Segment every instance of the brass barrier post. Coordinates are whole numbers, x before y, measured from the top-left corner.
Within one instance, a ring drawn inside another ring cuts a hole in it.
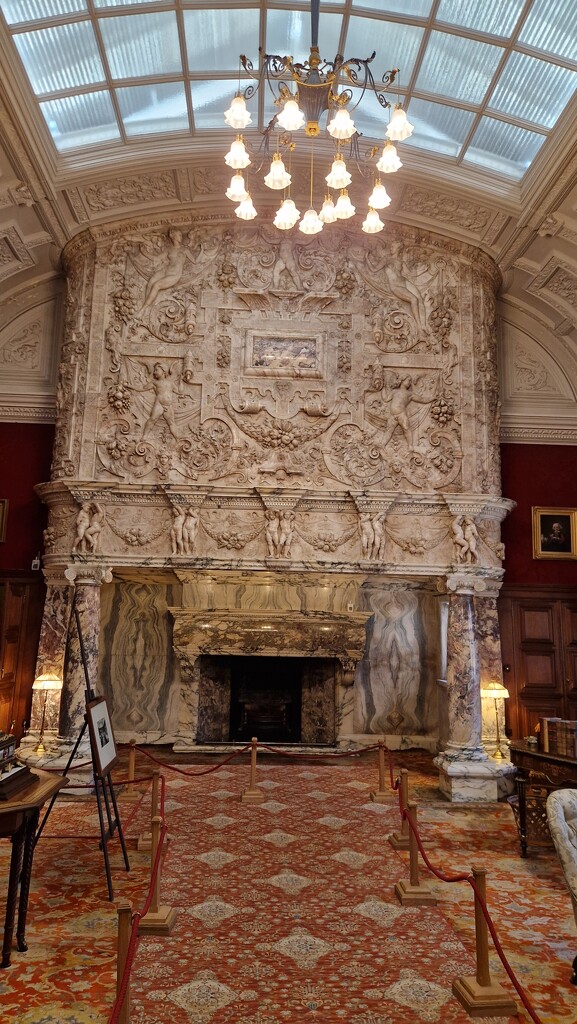
[[[500,984],[491,980],[489,965],[488,944],[488,927],[479,897],[486,905],[486,869],[473,866],[472,871],[476,887],[474,911],[475,916],[476,976],[462,976],[454,980],[452,986],[452,992],[471,1017],[511,1016],[517,1014],[517,1005]]]
[[[159,791],[159,783],[160,773],[159,769],[154,769],[152,773],[151,802],[151,822],[158,813]],[[152,831],[146,833],[142,833],[137,840],[137,850],[146,852],[150,851],[152,843]],[[168,834],[166,837],[168,841]]]
[[[249,787],[242,792],[241,797],[241,801],[253,804],[257,804],[262,803],[265,799],[265,794],[256,785],[256,775],[257,737],[251,738],[251,757],[250,768]]]
[[[177,917],[177,909],[166,905],[160,905],[161,862],[156,876],[149,910],[139,923],[139,934],[169,935],[171,932]],[[154,869],[159,843],[162,820],[161,816],[155,816],[152,820],[151,871],[151,876]]]
[[[132,908],[130,902],[122,901],[117,904],[118,927],[117,936],[117,969],[116,992],[117,998],[120,992],[121,984],[126,964],[129,946],[132,920]],[[118,1024],[129,1024],[130,1008],[130,982],[128,982],[124,998],[121,1005],[117,1020]]]
[[[388,790],[385,785],[385,747],[383,738],[378,740],[378,789],[374,791],[370,792],[370,799],[376,803],[388,803],[390,799]]]
[[[392,847],[397,850],[409,850],[410,832],[408,821],[403,812],[407,809],[409,801],[408,769],[403,768],[400,772],[400,809],[403,814],[400,831],[393,832],[389,837],[389,842]]]
[[[419,881],[418,858],[419,852],[416,835],[409,825],[409,842],[410,876],[409,883],[403,880],[395,884],[395,893],[402,905],[418,906],[423,905],[436,905],[438,901],[432,892],[429,885]],[[409,802],[407,806],[407,811],[416,829],[417,825],[417,803]]]

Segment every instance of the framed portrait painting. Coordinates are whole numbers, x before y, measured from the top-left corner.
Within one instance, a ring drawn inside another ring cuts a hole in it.
[[[94,761],[94,767],[97,774],[104,775],[110,770],[117,760],[117,751],[107,702],[105,697],[101,697],[87,703],[87,718],[91,745]]]
[[[577,510],[570,508],[555,508],[533,507],[533,557],[537,559],[561,559],[568,560],[577,558]]]

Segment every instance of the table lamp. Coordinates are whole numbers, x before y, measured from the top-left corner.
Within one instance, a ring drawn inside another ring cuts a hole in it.
[[[58,691],[62,689],[63,684],[62,680],[54,674],[48,673],[43,673],[34,680],[32,688],[34,693],[36,691],[41,691],[43,696],[41,711],[41,717],[38,742],[34,748],[35,753],[42,754],[45,752],[44,739],[44,734],[48,696],[50,691]]]
[[[495,712],[496,718],[496,748],[491,757],[498,760],[506,759],[507,755],[501,750],[501,744],[499,722],[499,715],[497,701],[500,699],[506,699],[510,696],[509,692],[505,686],[498,682],[493,682],[481,687],[481,696],[494,699]]]

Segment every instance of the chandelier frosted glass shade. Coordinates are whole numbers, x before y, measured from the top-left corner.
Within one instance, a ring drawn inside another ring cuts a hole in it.
[[[347,190],[343,189],[338,198],[335,208],[335,212],[337,219],[341,219],[343,220],[351,218],[355,213],[355,208],[351,202]]]
[[[250,113],[247,109],[245,99],[241,94],[237,94],[233,99],[230,106],[225,113],[225,120],[226,124],[235,129],[240,131],[252,123],[252,118]]]
[[[281,157],[280,153],[275,153],[271,165],[270,171],[264,178],[264,182],[270,189],[277,190],[287,188],[291,183],[291,176],[287,171]]]
[[[243,169],[250,165],[251,161],[246,149],[241,135],[239,135],[236,140],[232,143],[229,151],[225,156],[225,163],[233,169]]]
[[[226,192],[227,198],[234,202],[240,203],[248,198],[248,193],[246,189],[243,175],[239,173],[234,175]]]
[[[306,211],[299,225],[299,230],[305,234],[309,235],[313,235],[321,231],[323,227],[323,223],[314,209],[312,208]]]
[[[330,188],[337,189],[342,189],[347,187],[352,181],[352,176],[347,170],[345,162],[342,156],[337,155],[332,164],[331,171],[326,175],[325,179]]]
[[[362,225],[362,230],[366,233],[372,234],[380,232],[384,228],[384,224],[381,220],[376,209],[371,208],[370,207],[366,218]]]
[[[412,135],[414,127],[408,120],[406,113],[400,104],[396,104],[390,121],[385,134],[388,139],[394,141],[403,141]]]
[[[321,210],[319,214],[319,219],[325,224],[333,223],[338,219],[336,214],[334,202],[330,196],[327,196],[324,202]]]
[[[385,144],[380,158],[376,165],[380,173],[394,173],[402,167],[402,162],[398,156],[396,148],[393,143],[389,141]]]
[[[391,198],[388,194],[384,185],[379,181],[377,181],[370,196],[368,201],[369,207],[376,210],[383,209],[389,206],[391,202]]]
[[[249,221],[253,219],[257,216],[257,212],[253,204],[249,192],[246,197],[235,210],[236,216],[243,220]]]
[[[296,99],[290,99],[286,101],[282,110],[277,116],[277,122],[284,131],[291,132],[296,131],[304,125],[306,119],[299,107]]]
[[[346,140],[350,139],[356,130],[354,123],[349,113],[346,109],[341,107],[336,112],[334,116],[327,125],[327,132],[334,138],[340,140]]]
[[[282,230],[288,230],[295,226],[300,216],[300,212],[297,208],[293,200],[289,198],[284,200],[276,214],[273,222],[276,227]]]

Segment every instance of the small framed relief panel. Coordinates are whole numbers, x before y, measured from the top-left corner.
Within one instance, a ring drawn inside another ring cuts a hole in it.
[[[533,507],[533,557],[537,559],[577,559],[577,510],[569,508],[553,508]]]
[[[301,335],[297,336],[253,333],[249,333],[246,340],[245,373],[254,376],[287,377],[292,378],[321,378],[324,373],[324,339],[314,335]]]
[[[0,499],[0,542],[5,542],[6,537],[8,510],[8,499]]]
[[[111,769],[117,759],[117,751],[106,698],[102,697],[87,703],[87,717],[95,770],[97,774],[104,775]]]

